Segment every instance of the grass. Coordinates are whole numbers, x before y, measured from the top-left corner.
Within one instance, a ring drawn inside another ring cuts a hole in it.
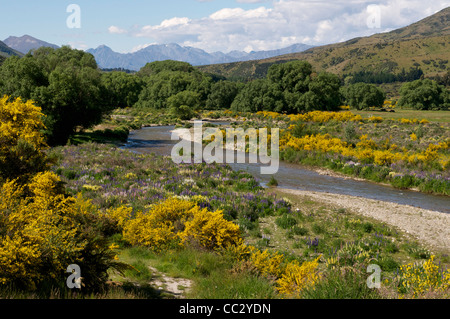
[[[259,226],[262,233],[271,235],[269,249],[282,251],[286,253],[305,258],[311,258],[322,254],[325,259],[336,256],[336,252],[346,245],[359,245],[372,254],[372,258],[380,265],[382,269],[390,272],[400,265],[429,258],[431,251],[411,236],[395,228],[371,218],[361,216],[342,208],[338,209],[322,203],[304,199],[303,197],[285,193],[281,190],[268,188],[267,193],[273,193],[292,203],[293,213],[288,215],[263,217],[259,221]],[[449,261],[445,254],[441,253],[439,257],[444,264],[449,265]],[[257,243],[261,238],[256,236],[246,238],[251,243]]]
[[[426,111],[407,109],[396,108],[394,112],[390,112],[370,111],[364,110],[360,111],[356,110],[352,110],[353,113],[358,114],[365,118],[372,116],[378,116],[384,119],[393,119],[398,120],[402,118],[413,119],[415,118],[420,120],[425,119],[431,122],[440,123],[450,123],[450,111]]]
[[[138,269],[147,275],[149,267],[153,267],[169,276],[176,278],[186,278],[192,281],[193,285],[185,295],[186,297],[194,299],[267,299],[275,298],[276,294],[273,288],[273,284],[269,280],[260,277],[249,269],[236,267],[235,263],[231,260],[214,252],[193,249],[175,250],[167,251],[161,254],[155,253],[143,247],[130,247],[120,250],[120,260],[133,265],[138,265]],[[124,280],[130,282],[136,282],[142,285],[147,284],[151,284],[151,276],[144,278],[142,274],[132,272],[126,274],[126,279],[122,278],[118,275],[114,275],[114,280]],[[162,297],[171,297],[167,294]]]

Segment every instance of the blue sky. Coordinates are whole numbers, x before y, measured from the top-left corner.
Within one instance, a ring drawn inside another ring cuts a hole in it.
[[[172,0],[158,1],[130,0],[126,1],[112,0],[72,0],[68,1],[54,0],[0,0],[2,16],[0,23],[0,41],[11,35],[18,36],[26,34],[59,45],[67,44],[80,49],[94,48],[104,44],[119,52],[132,52],[153,43],[177,43],[200,48],[209,52],[239,50],[265,50],[281,48],[296,43],[304,43],[318,45],[343,41],[356,37],[387,31],[408,25],[434,13],[450,5],[450,0],[421,1],[417,0],[351,0],[347,1],[299,0]],[[80,9],[81,28],[68,28],[66,21],[71,14],[65,11],[70,4],[77,4]]]

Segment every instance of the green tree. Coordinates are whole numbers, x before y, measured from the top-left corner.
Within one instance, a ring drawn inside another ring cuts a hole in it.
[[[195,92],[199,94],[201,106],[204,106],[211,89],[212,81],[211,77],[204,74],[197,70],[191,71],[190,67],[184,71],[176,70],[158,69],[158,72],[154,72],[149,75],[143,77],[145,84],[139,96],[139,100],[136,104],[137,107],[144,107],[160,109],[167,108],[167,99],[172,96],[186,90]],[[172,65],[171,63],[177,61],[165,61],[166,65]],[[150,68],[153,64],[149,64]],[[177,62],[175,65],[179,65]]]
[[[351,107],[360,110],[365,109],[371,107],[381,107],[383,104],[386,96],[384,92],[379,88],[372,84],[362,83],[354,83],[340,89],[344,99],[344,103],[348,104]]]
[[[149,63],[142,67],[137,74],[140,76],[150,76],[165,71],[178,71],[188,73],[194,72],[195,68],[190,64],[186,62],[177,61],[171,60],[167,60],[163,61],[157,61]]]
[[[312,79],[312,80],[309,84],[309,92],[305,93],[304,103],[301,107],[297,107],[298,110],[325,110],[330,111],[337,110],[341,103],[341,97],[340,90],[341,82],[338,76],[330,73],[322,72]]]
[[[139,95],[144,85],[144,81],[139,77],[135,75],[128,74],[124,72],[114,71],[112,72],[104,73],[101,77],[102,83],[107,91],[108,100],[108,104],[115,108],[119,108],[130,107],[134,105],[139,99]]]
[[[401,97],[398,103],[398,106],[403,107],[409,107],[420,110],[448,109],[450,106],[449,90],[442,85],[440,85],[435,81],[428,79],[421,80],[406,83],[401,87],[400,92]]]
[[[242,83],[229,81],[225,81],[221,80],[213,84],[211,88],[211,92],[208,97],[206,103],[206,107],[209,109],[226,109],[230,108],[235,98],[239,92],[243,85]]]
[[[21,58],[12,57],[7,59],[0,68],[0,93],[9,95],[13,97],[20,97],[25,100],[33,99],[37,106],[41,107],[43,112],[46,117],[44,122],[47,128],[46,133],[49,145],[64,144],[77,127],[86,128],[99,123],[103,114],[109,110],[106,100],[106,91],[101,82],[100,72],[93,56],[80,50],[75,50],[65,46],[57,50],[50,48],[41,48]]]
[[[268,71],[267,78],[270,81],[279,85],[279,89],[284,92],[297,93],[304,93],[308,91],[310,80],[311,82],[312,66],[308,62],[304,61],[294,61],[281,64],[275,64],[270,67]]]
[[[340,80],[336,75],[325,73],[316,74],[312,72],[312,65],[305,61],[295,61],[287,63],[273,65],[269,68],[267,79],[255,80],[246,84],[246,85],[236,97],[232,105],[232,109],[240,111],[245,111],[254,112],[263,110],[279,112],[285,112],[292,113],[315,110],[335,110],[341,104],[340,87]]]
[[[247,83],[238,94],[231,105],[231,109],[237,111],[247,112],[270,111],[282,112],[285,108],[285,103],[282,91],[278,87],[277,85],[272,83],[265,79],[258,79]]]
[[[183,120],[187,120],[191,119],[199,108],[200,96],[198,93],[191,91],[182,91],[177,94],[172,96],[168,98],[167,103],[169,109],[169,113],[173,115],[178,117]]]
[[[27,55],[21,58],[16,56],[8,57],[0,67],[0,93],[3,94],[14,97],[21,97],[25,99],[30,99],[35,98],[36,94],[37,88],[48,86],[48,79],[42,67],[35,58],[30,55]]]

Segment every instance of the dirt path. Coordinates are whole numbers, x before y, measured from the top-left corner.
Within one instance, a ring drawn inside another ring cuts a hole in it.
[[[160,272],[154,267],[150,267],[150,269],[156,278],[150,283],[161,292],[167,293],[176,297],[177,298],[184,298],[184,293],[188,291],[192,285],[192,282],[188,279],[180,278],[176,278],[170,277]]]
[[[317,201],[332,205],[336,207],[343,208],[365,216],[371,217],[396,227],[410,234],[431,248],[436,249],[444,253],[450,253],[450,214],[442,213],[410,206],[352,196],[326,193],[277,188],[278,191],[289,194],[305,197]]]

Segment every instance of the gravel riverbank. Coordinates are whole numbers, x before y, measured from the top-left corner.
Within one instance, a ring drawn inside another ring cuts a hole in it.
[[[444,253],[450,253],[450,214],[433,211],[410,206],[353,196],[327,193],[278,188],[278,191],[289,194],[300,196],[331,205],[340,208],[344,208],[359,214],[373,218],[398,228],[410,234],[431,248],[436,249]]]

